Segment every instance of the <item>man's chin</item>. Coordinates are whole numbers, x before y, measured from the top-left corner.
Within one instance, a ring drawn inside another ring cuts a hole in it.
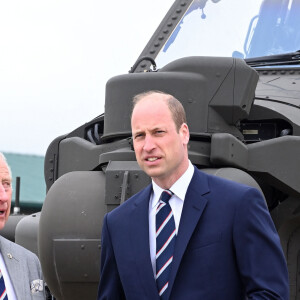
[[[155,167],[144,167],[143,169],[146,174],[150,177],[152,178],[156,178],[162,176],[162,171],[157,167],[153,168]]]

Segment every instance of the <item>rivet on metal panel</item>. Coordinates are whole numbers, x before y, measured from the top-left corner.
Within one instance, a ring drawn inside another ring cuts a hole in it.
[[[83,244],[80,246],[82,250],[85,249],[85,245]]]
[[[186,2],[183,2],[180,4],[183,8],[186,4]]]
[[[163,36],[159,36],[159,38],[157,38],[161,41],[165,38]]]
[[[181,9],[177,9],[176,12],[177,14],[178,12],[178,14],[182,12],[182,10]]]
[[[86,278],[88,277],[88,274],[84,273],[86,274],[82,275]]]
[[[146,64],[142,64],[141,67],[144,68],[146,67]]]
[[[155,50],[151,50],[150,53],[150,54],[154,54],[156,51]]]
[[[169,32],[168,28],[167,30],[166,28],[163,32],[164,34],[168,34]]]
[[[154,46],[157,47],[161,44],[159,43],[155,43]]]
[[[169,27],[170,27],[174,24],[170,22],[166,25]]]
[[[177,18],[177,16],[173,16],[172,19],[172,20],[176,20]]]
[[[119,178],[119,174],[115,174],[115,178]]]

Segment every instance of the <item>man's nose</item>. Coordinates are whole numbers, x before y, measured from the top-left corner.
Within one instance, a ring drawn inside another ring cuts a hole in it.
[[[7,201],[9,200],[9,196],[7,191],[5,189],[2,183],[0,183],[0,201]]]
[[[155,148],[155,143],[151,135],[146,135],[144,141],[144,145],[143,147],[144,151],[150,152],[151,151]]]

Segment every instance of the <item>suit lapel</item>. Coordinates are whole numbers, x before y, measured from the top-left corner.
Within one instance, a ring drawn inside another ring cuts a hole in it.
[[[207,203],[207,199],[202,196],[209,192],[207,177],[196,168],[195,169],[194,174],[191,181],[186,194],[185,198],[179,226],[178,235],[176,239],[176,243],[174,252],[174,256],[172,264],[172,268],[170,276],[168,291],[168,298],[172,289],[179,266],[189,241],[200,218],[203,213]]]
[[[140,193],[135,201],[133,209],[132,216],[130,219],[130,227],[129,229],[132,248],[136,262],[136,267],[138,271],[139,279],[141,281],[146,292],[147,299],[159,299],[156,285],[153,272],[150,255],[149,240],[149,200],[151,195],[152,189],[152,185],[150,185]]]
[[[22,258],[16,253],[10,243],[3,238],[1,236],[0,242],[1,252],[9,274],[17,299],[26,299],[26,294],[24,288],[24,278],[20,278],[20,274],[22,274],[25,272],[20,272],[20,269],[23,268]]]

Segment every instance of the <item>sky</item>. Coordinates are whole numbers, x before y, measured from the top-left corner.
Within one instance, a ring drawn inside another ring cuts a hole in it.
[[[26,154],[45,155],[48,146],[56,137],[68,133],[104,112],[105,85],[110,77],[127,73],[144,48],[174,0],[132,0],[126,1],[118,0],[112,1],[80,0],[10,0],[0,2],[0,144],[0,151]]]

